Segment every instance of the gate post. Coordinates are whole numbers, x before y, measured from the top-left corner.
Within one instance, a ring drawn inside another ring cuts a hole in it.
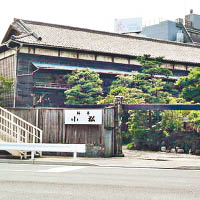
[[[115,99],[116,97],[115,106],[115,150],[114,152],[115,156],[120,156],[118,157],[124,156],[122,150],[122,143],[121,126],[121,115],[123,112],[122,106],[123,96],[116,96]]]

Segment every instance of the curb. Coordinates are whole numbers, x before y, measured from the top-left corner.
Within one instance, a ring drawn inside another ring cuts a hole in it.
[[[99,166],[94,164],[88,163],[80,163],[75,161],[73,162],[57,161],[40,161],[34,160],[33,159],[32,164],[45,165],[58,165],[73,166]]]
[[[25,160],[7,159],[0,159],[0,163],[20,164],[28,164],[45,165],[56,165],[73,166],[88,166],[99,167],[110,168],[108,167],[116,168],[133,169],[155,169],[172,170],[200,170],[200,166],[185,166],[167,167],[162,167],[142,166],[124,166],[118,165],[120,166],[112,165],[101,165],[89,163],[80,162],[72,161],[68,162],[62,161],[50,161],[32,160]]]
[[[23,160],[7,159],[0,159],[0,163],[4,163],[17,164],[31,164],[46,165],[58,165],[73,166],[99,166],[94,164],[88,163],[82,163],[74,161],[73,162],[69,161],[71,162],[59,161],[45,161],[29,160]]]
[[[189,171],[193,170],[197,170],[200,171],[200,165],[199,167],[195,166],[181,167],[183,166],[177,167],[150,167],[146,166],[148,167],[140,166],[113,166],[109,165],[111,166],[105,165],[107,166],[102,165],[98,165],[98,167],[103,167],[107,168],[105,167],[110,168],[108,167],[114,168],[118,168],[133,169],[153,169],[168,170],[191,170]]]

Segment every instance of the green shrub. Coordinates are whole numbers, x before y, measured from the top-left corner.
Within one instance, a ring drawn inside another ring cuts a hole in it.
[[[127,149],[132,150],[134,147],[134,143],[132,142],[128,144],[127,145]]]

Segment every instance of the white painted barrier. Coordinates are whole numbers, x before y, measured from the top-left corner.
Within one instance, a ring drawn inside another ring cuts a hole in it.
[[[40,143],[0,143],[0,150],[10,150],[27,151],[31,151],[31,159],[34,159],[34,152],[38,151],[39,152],[43,152],[41,151],[48,152],[72,152],[75,160],[77,157],[77,153],[85,153],[86,151],[86,145],[84,144],[58,144]]]

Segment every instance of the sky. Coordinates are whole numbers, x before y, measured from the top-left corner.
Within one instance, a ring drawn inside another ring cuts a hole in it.
[[[3,37],[14,18],[17,18],[35,21],[78,27],[104,31],[114,32],[114,20],[124,18],[135,18],[142,17],[144,25],[152,24],[164,19],[174,20],[177,18],[184,18],[184,16],[190,12],[190,9],[193,9],[195,14],[200,14],[200,0],[9,0],[1,0],[0,25],[0,40],[2,41]]]

